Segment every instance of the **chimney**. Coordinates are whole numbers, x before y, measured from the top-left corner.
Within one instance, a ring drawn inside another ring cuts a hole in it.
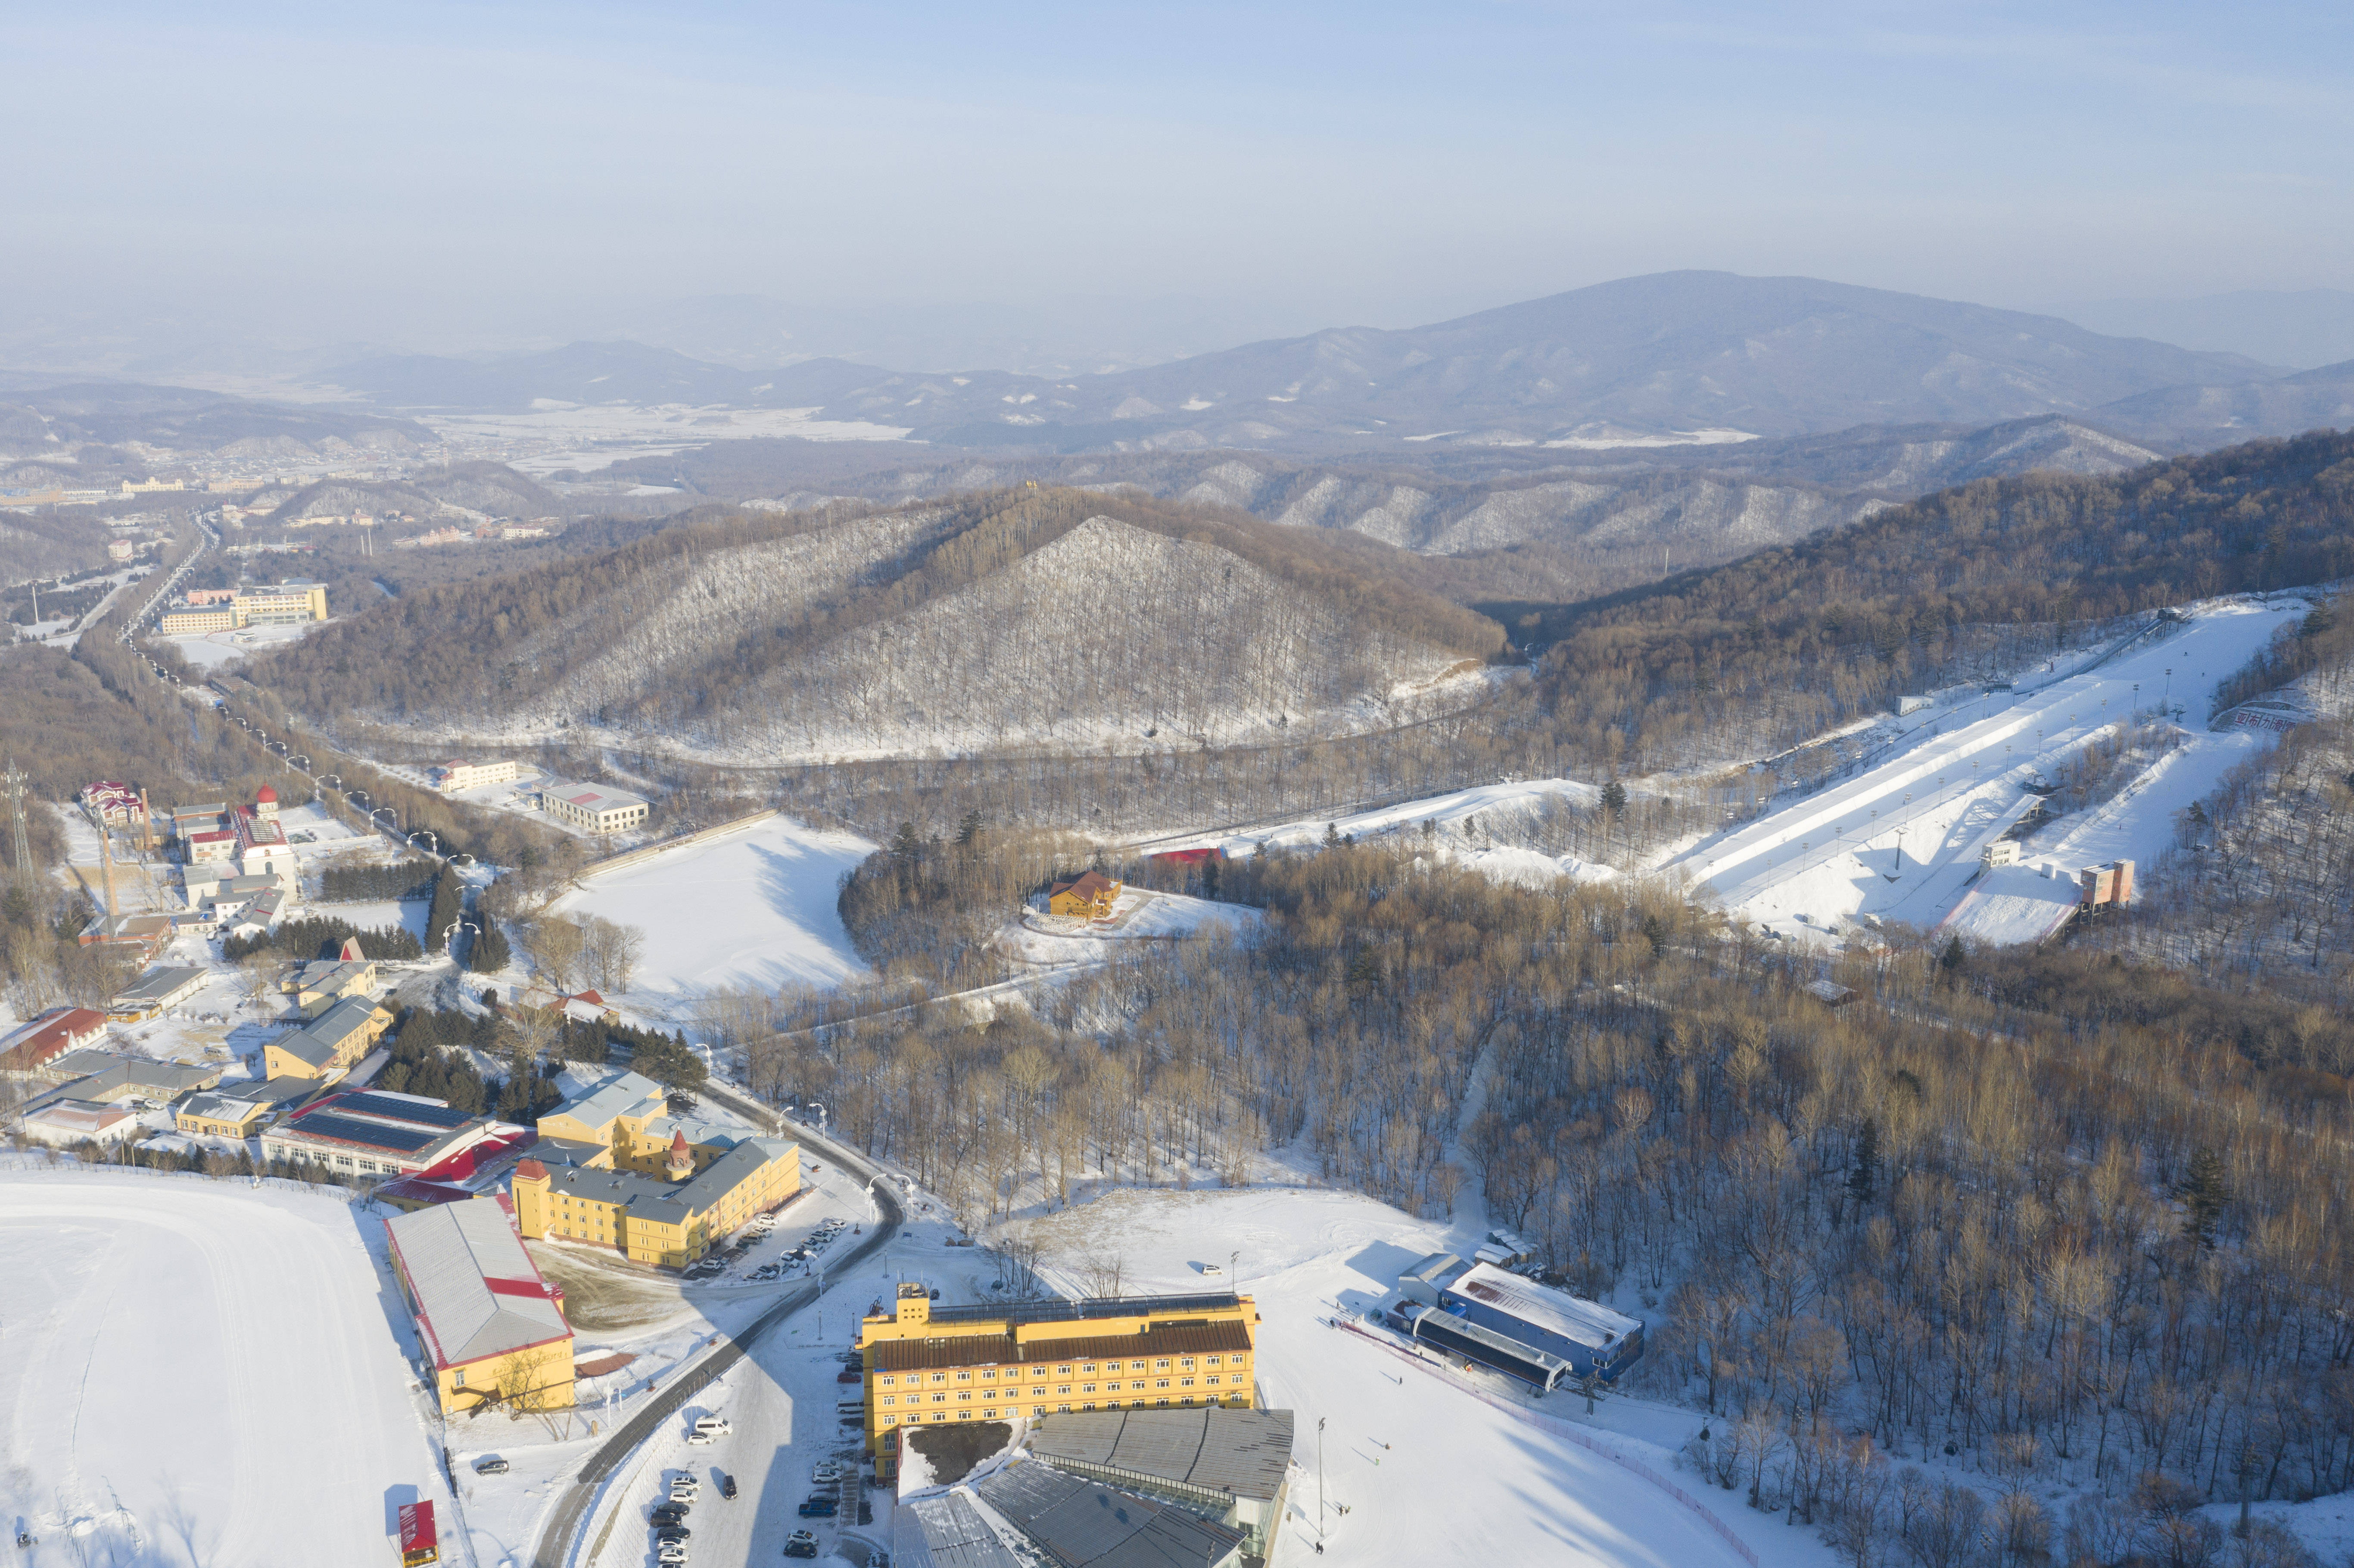
[[[139,793],[141,810],[142,848],[145,851],[152,851],[154,847],[153,818],[146,789],[143,787]]]

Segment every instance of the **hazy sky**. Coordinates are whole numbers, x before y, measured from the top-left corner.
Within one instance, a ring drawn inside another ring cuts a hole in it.
[[[829,305],[1194,294],[1271,331],[1356,322],[1398,326],[1637,272],[1692,266],[1811,275],[2004,304],[2246,288],[2354,287],[2354,8],[2342,5],[596,5],[557,6],[10,6],[0,27],[8,79],[0,275],[11,313],[235,306],[283,314],[292,330],[369,336],[493,334],[524,313],[731,291]]]

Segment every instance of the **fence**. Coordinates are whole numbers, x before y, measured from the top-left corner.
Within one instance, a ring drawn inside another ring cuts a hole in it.
[[[1408,1352],[1384,1337],[1373,1333],[1344,1316],[1328,1319],[1333,1327],[1352,1332],[1472,1396],[1520,1420],[1602,1457],[1669,1494],[1718,1536],[1748,1568],[1760,1568],[1756,1552],[1701,1500],[1653,1467],[1597,1441],[1575,1425],[1528,1408],[1464,1379],[1440,1362]]]

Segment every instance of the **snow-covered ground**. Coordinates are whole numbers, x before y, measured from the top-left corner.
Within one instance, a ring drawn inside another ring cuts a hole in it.
[[[381,1221],[331,1197],[196,1179],[16,1167],[0,1173],[0,1379],[9,1393],[6,1463],[0,1467],[0,1524],[22,1520],[39,1540],[20,1560],[29,1568],[53,1563],[386,1563],[398,1504],[422,1498],[449,1512],[428,1406],[405,1361],[415,1353],[412,1330],[384,1266]]]
[[[1313,846],[1322,842],[1328,831],[1357,839],[1419,831],[1426,821],[1439,831],[1456,830],[1444,847],[1455,859],[1506,880],[1525,881],[1565,874],[1585,880],[1607,879],[1614,871],[1568,855],[1556,856],[1504,844],[1476,844],[1461,842],[1462,831],[1487,822],[1507,837],[1517,821],[1553,798],[1588,807],[1599,798],[1597,786],[1564,779],[1543,779],[1497,783],[1332,818],[1304,819],[1243,829],[1172,836],[1140,846],[1151,853],[1216,847],[1229,858],[1247,857],[1264,848]]]
[[[2231,600],[2194,607],[2188,620],[2140,640],[2114,657],[2031,690],[1987,694],[1932,715],[1914,729],[1910,742],[1861,775],[1697,846],[1675,863],[1736,916],[1786,938],[1829,940],[1858,916],[1933,929],[1946,921],[1972,938],[1999,942],[2033,939],[2064,920],[2078,868],[2124,856],[2147,868],[2171,842],[2175,812],[2213,789],[2228,770],[2274,737],[2263,729],[2209,733],[2203,718],[2217,684],[2253,657],[2305,602]],[[2097,740],[2168,702],[2187,713],[2180,745],[2100,809],[2054,822],[2029,843],[2020,866],[1978,877],[1980,853],[2037,804],[2026,785],[2057,773]]]
[[[454,450],[469,455],[496,457],[520,471],[540,477],[568,469],[588,473],[622,460],[669,455],[724,440],[787,437],[812,440],[896,440],[905,439],[909,429],[865,422],[817,419],[814,409],[707,408],[681,405],[637,406],[623,404],[578,406],[551,403],[527,413],[428,416],[423,420]]]
[[[1030,911],[1001,933],[1001,945],[1020,962],[1043,969],[1100,962],[1125,944],[1177,938],[1204,933],[1210,927],[1222,927],[1242,940],[1251,939],[1264,924],[1264,913],[1254,907],[1215,902],[1180,895],[1133,889],[1124,891],[1109,921],[1102,924]]]
[[[201,671],[209,672],[239,660],[295,641],[326,622],[313,621],[285,626],[256,626],[240,630],[156,638],[158,643],[171,647]]]
[[[1429,1563],[1558,1563],[1595,1568],[1718,1568],[1741,1561],[1730,1546],[1670,1494],[1562,1434],[1557,1423],[1699,1493],[1698,1478],[1672,1470],[1671,1451],[1702,1425],[1700,1414],[1618,1396],[1606,1401],[1593,1418],[1570,1393],[1547,1397],[1536,1422],[1482,1398],[1374,1340],[1329,1325],[1335,1313],[1359,1313],[1394,1289],[1396,1274],[1432,1250],[1469,1251],[1476,1238],[1469,1227],[1422,1221],[1362,1196],[1329,1191],[1248,1188],[1232,1191],[1119,1191],[1027,1227],[1052,1257],[1116,1249],[1126,1262],[1125,1289],[1140,1293],[1240,1289],[1258,1303],[1259,1391],[1263,1404],[1295,1411],[1294,1489],[1271,1568],[1338,1561],[1363,1568],[1421,1568]],[[1769,1563],[1828,1566],[1832,1555],[1810,1534],[1739,1508],[1731,1499],[1706,1507]],[[1317,1557],[1320,1419],[1326,1552]]]
[[[756,986],[771,991],[786,985],[830,986],[865,972],[837,913],[838,879],[877,847],[854,833],[813,830],[787,818],[774,817],[726,837],[661,854],[630,867],[594,877],[555,905],[555,911],[573,917],[599,916],[644,929],[647,950],[631,993],[660,992],[673,996],[724,987]]]

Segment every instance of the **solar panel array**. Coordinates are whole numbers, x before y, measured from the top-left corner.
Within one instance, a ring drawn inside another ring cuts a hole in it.
[[[444,1106],[430,1105],[379,1094],[362,1092],[341,1097],[334,1102],[337,1110],[453,1129],[475,1118],[469,1113]]]
[[[398,1128],[326,1112],[315,1112],[302,1117],[292,1124],[292,1129],[307,1135],[412,1154],[439,1140],[442,1134],[421,1129]]]

